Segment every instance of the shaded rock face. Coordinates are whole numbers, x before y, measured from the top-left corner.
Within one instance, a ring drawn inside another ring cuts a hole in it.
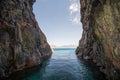
[[[51,55],[51,49],[48,43],[47,42],[46,38],[42,31],[40,29],[35,19],[35,17],[32,11],[32,6],[35,1],[36,0],[0,0],[0,77],[8,76],[11,73],[15,71],[21,70],[25,68],[36,66],[42,63],[43,56],[44,57],[46,57]]]
[[[84,59],[90,59],[94,61],[100,68],[100,70],[104,72],[108,77],[111,80],[119,80],[120,78],[120,0],[80,0],[81,6],[81,17],[82,15],[81,21],[83,25],[83,32],[82,37],[79,43],[79,45],[76,51],[77,55]]]

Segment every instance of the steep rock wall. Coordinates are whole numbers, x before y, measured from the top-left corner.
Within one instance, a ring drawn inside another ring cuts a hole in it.
[[[36,0],[0,0],[0,77],[5,77],[12,73],[12,72],[24,69],[25,68],[36,66],[42,63],[42,59],[51,55],[51,49],[48,43],[47,42],[46,38],[42,31],[40,29],[37,22],[36,23],[35,17],[32,11],[32,6],[35,1]]]
[[[119,80],[120,78],[120,0],[80,0],[81,6],[81,21],[83,25],[83,32],[82,37],[79,43],[79,45],[76,51],[77,55],[84,59],[87,59],[92,60],[99,66],[101,71],[105,73],[110,80]]]

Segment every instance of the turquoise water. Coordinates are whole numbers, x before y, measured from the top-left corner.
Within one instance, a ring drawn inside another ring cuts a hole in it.
[[[99,76],[102,74],[98,74],[99,72],[98,70],[97,73],[95,69],[95,77],[94,75],[94,71],[92,71],[91,67],[90,67],[86,65],[76,57],[75,53],[75,49],[73,48],[56,48],[55,47],[54,52],[50,59],[45,61],[41,68],[32,73],[30,74],[32,75],[27,76],[20,80],[103,80],[105,79]]]

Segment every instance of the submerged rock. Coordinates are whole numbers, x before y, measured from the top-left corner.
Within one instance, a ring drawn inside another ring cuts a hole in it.
[[[82,37],[79,43],[79,45],[76,51],[77,54],[82,58],[88,59],[92,59],[97,65],[99,65],[101,71],[103,71],[107,76],[110,80],[119,80],[120,78],[120,0],[80,0],[81,6],[81,21],[83,25],[83,32]]]
[[[31,67],[36,66],[42,63],[42,59],[45,57],[46,57],[50,56],[52,52],[50,47],[48,43],[47,42],[46,38],[42,31],[40,29],[34,15],[32,11],[32,6],[35,1],[36,0],[0,0],[0,77],[6,77],[10,75],[11,73],[20,70],[24,70],[22,69]]]

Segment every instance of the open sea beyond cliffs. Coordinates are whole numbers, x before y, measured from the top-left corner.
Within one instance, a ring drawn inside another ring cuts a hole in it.
[[[54,48],[54,51],[50,59],[47,60],[43,63],[42,68],[40,68],[34,71],[28,75],[23,77],[16,77],[16,80],[105,80],[104,77],[104,75],[100,72],[99,71],[97,67],[90,63],[84,63],[86,62],[79,60],[81,59],[78,59],[75,53],[75,48]]]

